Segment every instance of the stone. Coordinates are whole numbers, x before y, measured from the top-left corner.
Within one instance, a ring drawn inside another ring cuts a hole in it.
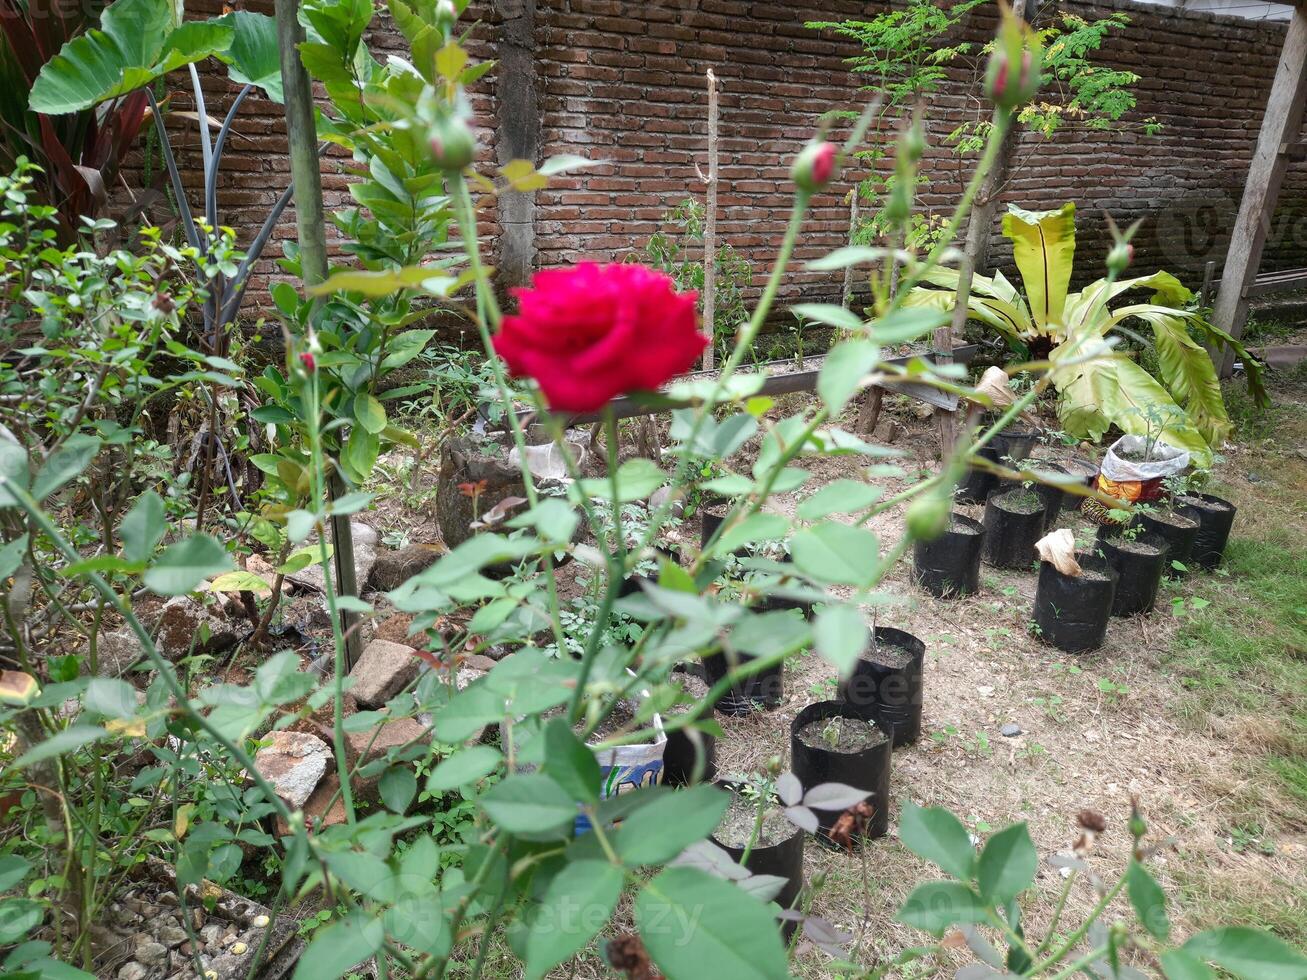
[[[325,776],[303,806],[305,822],[309,830],[320,831],[326,827],[343,824],[347,821],[343,799],[339,792],[340,782],[338,774],[332,773]],[[279,837],[285,835],[290,831],[279,815],[276,819],[276,831]]]
[[[126,964],[118,971],[117,976],[118,980],[144,980],[149,974],[147,967],[138,962],[133,961]]]
[[[356,581],[360,588],[368,581],[377,558],[378,538],[377,532],[367,525],[357,522],[350,523],[354,554]],[[294,584],[320,593],[325,591],[325,581],[322,563],[316,563],[286,578]],[[315,544],[317,539],[315,535],[306,544]],[[331,558],[327,560],[329,566],[334,564]]]
[[[104,677],[118,677],[127,673],[134,664],[145,658],[144,648],[134,632],[128,628],[119,630],[102,632],[98,635],[96,644],[98,665],[97,674]],[[89,665],[89,650],[84,661]]]
[[[157,942],[145,942],[136,948],[134,954],[137,963],[151,969],[163,968],[168,963],[169,955],[167,947]]]
[[[347,749],[352,764],[369,761],[372,759],[384,756],[389,749],[405,745],[411,742],[421,740],[429,736],[429,728],[413,718],[398,718],[362,732],[346,732]]]
[[[179,926],[170,924],[164,926],[157,930],[156,935],[157,940],[171,948],[178,946],[187,941],[188,937],[186,931]]]
[[[239,635],[231,618],[215,605],[211,607],[187,594],[169,599],[160,610],[154,633],[155,643],[160,653],[169,660],[175,661],[194,654],[217,654],[229,649],[237,643]]]
[[[402,690],[417,677],[420,661],[411,647],[381,639],[374,639],[365,649],[349,675],[352,684],[350,692],[360,705],[369,708],[379,708]]]
[[[872,436],[876,441],[886,444],[892,444],[898,439],[902,431],[901,427],[894,419],[882,419],[873,430]]]
[[[461,666],[467,668],[483,672],[487,672],[493,669],[496,665],[496,660],[488,656],[481,654],[471,654],[462,659]]]
[[[387,592],[397,588],[411,577],[429,568],[446,552],[440,545],[424,544],[411,544],[397,550],[382,550],[377,555],[365,590]]]
[[[202,943],[206,945],[214,945],[220,941],[223,931],[223,927],[217,923],[208,923],[198,931],[198,936]]]
[[[673,490],[669,485],[657,489],[649,496],[649,510],[651,514],[657,511],[671,500],[670,515],[674,518],[680,518],[684,510],[684,500],[683,495],[679,494],[673,499]]]
[[[334,764],[331,751],[326,742],[312,734],[290,731],[275,731],[268,736],[268,744],[258,750],[254,759],[254,764],[259,773],[272,784],[278,794],[293,810],[304,806],[326,773]]]
[[[1003,725],[1000,730],[1000,734],[1005,737],[1016,737],[1024,733],[1018,724],[1009,722]]]

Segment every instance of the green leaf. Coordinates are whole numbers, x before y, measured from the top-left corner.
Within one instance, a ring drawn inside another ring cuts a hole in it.
[[[840,342],[827,355],[818,374],[817,392],[833,415],[838,415],[857,391],[861,383],[880,358],[880,349],[872,342],[861,338]]]
[[[804,573],[819,581],[867,588],[874,583],[880,566],[879,544],[875,534],[862,528],[831,522],[799,532],[792,541],[791,552],[794,563]]]
[[[15,854],[0,855],[0,891],[8,891],[24,879],[32,867],[30,862]]]
[[[760,542],[782,540],[790,531],[790,523],[783,515],[770,513],[757,513],[749,516],[733,526],[722,535],[715,547],[716,554],[729,554],[744,545]]]
[[[1167,980],[1216,980],[1216,975],[1207,965],[1182,949],[1175,949],[1164,952],[1160,957],[1163,973]]]
[[[996,905],[1004,905],[1029,887],[1033,882],[1038,865],[1038,855],[1024,821],[1006,828],[993,835],[983,848],[977,867],[977,879],[982,897]]]
[[[492,746],[476,745],[460,750],[437,765],[428,778],[425,788],[430,792],[447,792],[477,781],[495,771],[503,760],[502,752]]]
[[[634,921],[653,962],[669,977],[705,977],[738,980],[788,980],[790,974],[779,931],[771,913],[760,901],[731,884],[691,867],[672,867],[663,871],[643,888],[635,902]]]
[[[25,533],[0,547],[0,581],[13,575],[20,567],[27,549],[28,541],[28,535]]]
[[[134,717],[137,713],[138,707],[135,688],[131,684],[116,678],[95,677],[90,680],[84,698],[84,706],[88,711],[106,718],[123,719]]]
[[[665,864],[692,844],[707,837],[716,829],[730,802],[728,794],[712,786],[701,785],[661,796],[626,819],[616,834],[614,847],[622,861],[629,865]]]
[[[60,755],[68,753],[106,737],[110,734],[102,728],[86,725],[76,725],[59,732],[31,748],[12,763],[14,770]]]
[[[618,500],[623,503],[645,499],[668,480],[668,476],[649,459],[639,457],[620,464],[617,474]],[[610,499],[612,495],[610,480],[606,477],[580,480],[580,492],[587,496]]]
[[[379,454],[380,444],[378,436],[368,431],[361,426],[353,426],[341,456],[342,463],[349,468],[360,484],[365,482],[371,471]]]
[[[282,79],[275,21],[266,15],[238,10],[222,19],[231,21],[234,33],[223,60],[229,64],[229,76],[238,83],[255,85],[263,90],[270,100],[279,103],[283,102]]]
[[[933,330],[950,321],[950,314],[941,310],[924,307],[909,307],[895,310],[884,318],[871,322],[870,333],[872,340],[883,347],[894,346],[917,341]]]
[[[577,805],[573,798],[550,777],[540,773],[517,773],[511,775],[490,789],[481,799],[482,808],[495,824],[509,833],[538,836],[567,836],[578,814]]]
[[[147,491],[139,496],[120,524],[119,532],[123,542],[123,555],[130,563],[144,563],[150,559],[166,531],[164,501],[155,491]]]
[[[32,496],[38,503],[78,476],[86,469],[103,444],[98,437],[82,434],[74,434],[67,439],[62,446],[47,459],[36,476],[31,491]]]
[[[143,582],[152,591],[160,595],[171,596],[187,594],[193,591],[208,577],[230,570],[233,566],[230,556],[220,542],[207,534],[198,534],[167,547],[150,568],[144,573]]]
[[[312,941],[298,960],[292,980],[336,980],[379,951],[385,939],[383,923],[379,918],[371,918],[360,912],[351,912],[345,918],[314,931]]]
[[[356,396],[354,403],[355,417],[359,424],[370,433],[379,434],[384,430],[387,423],[385,408],[375,396],[366,393]]]
[[[9,946],[17,943],[44,920],[44,908],[38,903],[29,899],[7,898],[0,900],[0,946]]]
[[[868,645],[870,633],[860,611],[854,606],[839,604],[822,607],[816,617],[813,627],[814,647],[820,657],[835,667],[840,677],[847,678],[851,673],[858,659]]]
[[[920,857],[937,865],[946,873],[961,881],[970,881],[975,875],[976,853],[966,828],[954,814],[942,807],[922,808],[907,800],[900,817],[899,836],[903,845]]]
[[[603,861],[581,860],[567,864],[551,880],[539,906],[531,910],[525,953],[527,978],[541,978],[558,964],[583,949],[605,924],[620,897],[624,881],[622,869]]]
[[[1013,242],[1013,256],[1025,286],[1030,311],[1037,325],[1062,324],[1073,264],[1075,245],[1075,204],[1069,202],[1056,210],[1031,213],[1011,205],[1003,220],[1002,231]]]
[[[549,497],[543,499],[534,507],[508,521],[506,526],[514,528],[533,527],[543,539],[563,543],[571,541],[580,517],[575,508],[559,498]]]
[[[850,331],[861,331],[865,322],[855,313],[837,304],[797,304],[790,309],[798,317]]]
[[[918,885],[903,904],[896,916],[898,921],[938,936],[955,924],[978,923],[987,921],[986,906],[970,887],[959,882],[949,881],[936,881]]]
[[[816,521],[835,513],[854,513],[866,510],[883,497],[883,490],[878,487],[852,479],[838,479],[824,486],[811,496],[799,503],[796,509],[796,516],[805,521]]]
[[[1159,940],[1165,941],[1170,937],[1171,927],[1166,909],[1166,896],[1162,889],[1144,866],[1136,860],[1131,860],[1127,872],[1127,891],[1140,923],[1147,932]]]
[[[1270,933],[1249,927],[1233,926],[1208,930],[1190,938],[1181,948],[1185,952],[1202,961],[1213,962],[1243,980],[1303,980],[1307,975],[1307,958]]]
[[[416,775],[411,767],[404,765],[395,765],[386,770],[379,781],[378,792],[384,804],[395,813],[404,814],[411,803],[417,791]]]
[[[28,455],[22,446],[10,441],[0,433],[0,509],[18,506],[18,499],[6,489],[6,484],[13,484],[25,490],[30,486],[30,471]]]
[[[590,803],[598,802],[600,796],[601,770],[592,750],[578,738],[565,718],[556,717],[549,720],[545,727],[545,759],[542,770],[575,801]]]

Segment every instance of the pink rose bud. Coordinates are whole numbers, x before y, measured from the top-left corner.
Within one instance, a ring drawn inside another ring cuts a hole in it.
[[[302,366],[306,372],[311,374],[315,372],[316,368],[316,362],[314,356],[311,352],[306,351],[299,354],[299,359]]]
[[[453,172],[461,171],[470,165],[475,159],[477,147],[475,138],[468,124],[461,118],[451,116],[440,118],[433,122],[428,133],[428,144],[433,160],[440,169]]]
[[[835,176],[837,169],[837,147],[833,144],[820,139],[808,144],[796,157],[791,169],[791,177],[796,186],[808,193],[813,193],[825,187]]]

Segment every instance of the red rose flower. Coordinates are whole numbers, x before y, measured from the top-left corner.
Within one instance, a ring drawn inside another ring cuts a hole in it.
[[[617,395],[637,390],[653,390],[692,367],[708,342],[698,329],[695,292],[677,293],[670,277],[640,265],[583,263],[571,269],[537,272],[530,288],[513,290],[520,303],[518,315],[505,317],[492,343],[515,377],[532,377],[539,385],[551,410],[576,413],[596,411]]]

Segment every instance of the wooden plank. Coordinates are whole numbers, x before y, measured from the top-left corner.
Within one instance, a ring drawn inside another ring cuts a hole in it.
[[[1307,289],[1307,269],[1296,269],[1270,275],[1258,276],[1251,285],[1245,289],[1243,298],[1249,300],[1263,296],[1300,289]]]
[[[1242,336],[1248,313],[1247,291],[1254,283],[1279,192],[1288,163],[1288,155],[1280,151],[1287,145],[1297,141],[1301,132],[1307,100],[1307,8],[1295,7],[1288,29],[1233,232],[1213,313],[1214,322],[1236,339]],[[1216,349],[1211,352],[1222,377],[1229,376],[1233,368],[1233,352]]]

